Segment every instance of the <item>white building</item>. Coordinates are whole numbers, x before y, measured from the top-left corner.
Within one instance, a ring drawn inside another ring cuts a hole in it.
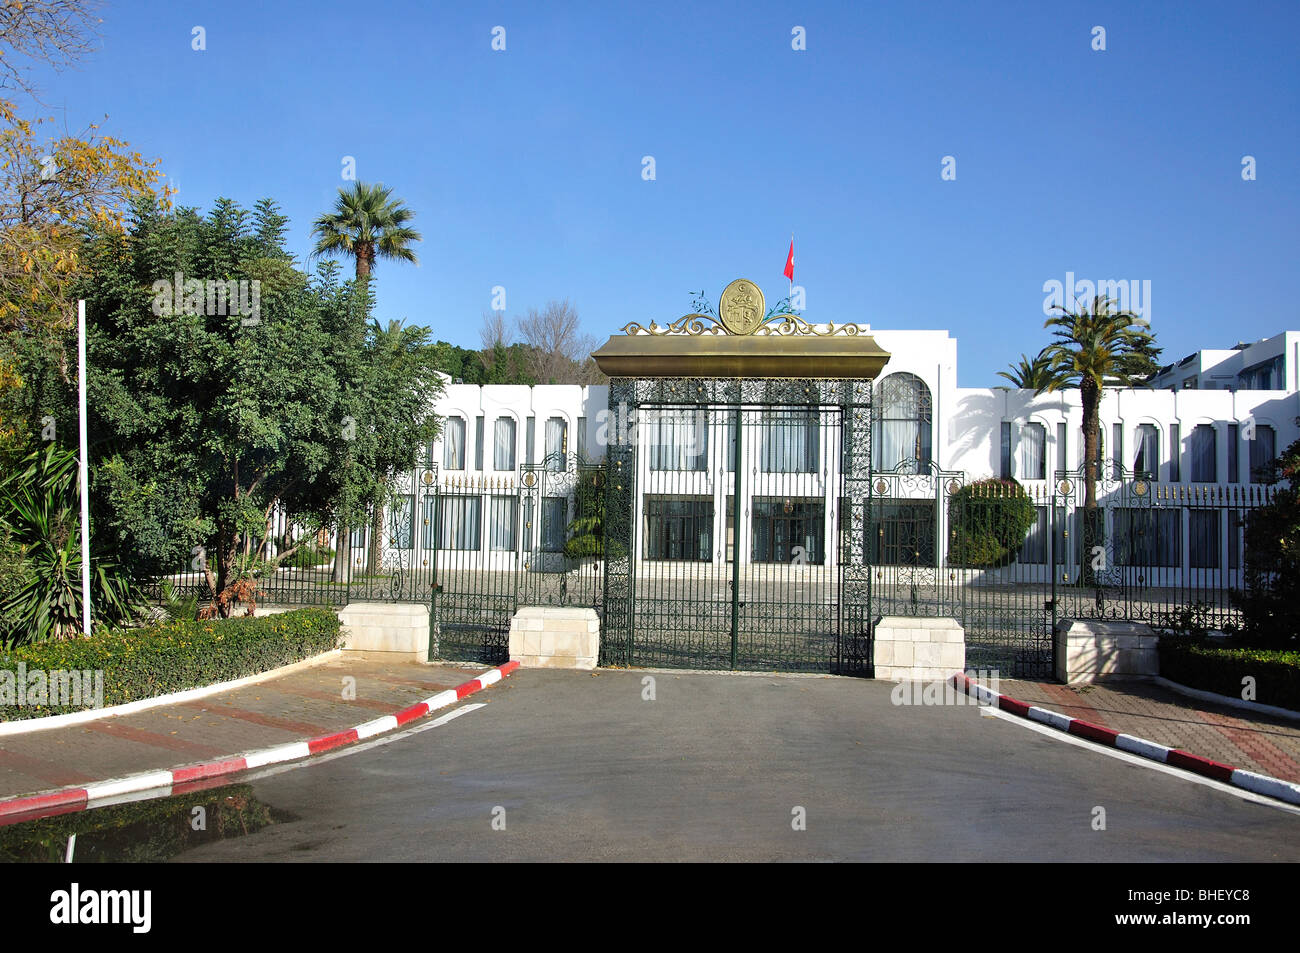
[[[882,474],[877,492],[883,507],[933,499],[937,471],[952,471],[967,481],[1014,476],[1039,499],[1050,499],[1059,471],[1075,471],[1083,464],[1082,409],[1078,390],[1039,394],[1006,387],[957,387],[957,341],[947,331],[875,331],[870,334],[891,357],[876,381],[872,470]],[[1300,437],[1300,332],[1291,331],[1227,351],[1202,351],[1161,372],[1153,389],[1106,389],[1100,408],[1103,470],[1108,475],[1122,471],[1173,491],[1240,493],[1259,479],[1258,469]],[[436,410],[445,420],[443,434],[427,456],[441,485],[456,488],[465,500],[443,501],[440,548],[479,554],[485,567],[517,553],[559,552],[573,503],[559,490],[540,496],[545,518],[515,498],[523,466],[542,465],[558,474],[577,460],[599,461],[621,422],[608,416],[608,386],[449,385]],[[733,431],[723,417],[702,421],[683,418],[642,421],[637,478],[640,517],[637,557],[725,563],[735,521],[730,506]],[[825,564],[836,555],[838,431],[793,418],[742,425],[745,469],[741,561],[789,562],[791,546],[803,545],[812,562]],[[1214,559],[1234,568],[1240,563],[1240,528],[1231,523],[1213,534]],[[423,514],[424,538],[414,548],[433,547],[430,513]],[[943,540],[943,507],[934,506],[932,534]],[[1191,543],[1181,548],[1184,565],[1198,560]],[[1195,515],[1184,518],[1182,532],[1195,536]],[[872,559],[885,565],[898,560],[882,550]],[[916,556],[933,564],[942,553]]]

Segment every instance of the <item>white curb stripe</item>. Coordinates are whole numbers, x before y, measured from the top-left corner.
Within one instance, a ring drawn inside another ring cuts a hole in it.
[[[1256,793],[1271,796],[1295,804],[1300,804],[1300,785],[1236,768],[1231,777],[1231,783]]]
[[[131,792],[172,786],[173,778],[171,769],[136,775],[125,779],[108,781],[91,784],[85,787],[88,802],[116,796]]]
[[[1045,709],[1032,706],[1028,710],[1028,716],[1032,719],[1049,725],[1060,730],[1067,731],[1070,723],[1073,719]]]
[[[441,708],[454,703],[458,700],[455,690],[447,690],[425,700],[425,703],[428,707],[430,711]]]
[[[1154,759],[1160,762],[1167,762],[1167,758],[1171,748],[1153,743],[1130,735],[1121,733],[1116,736],[1115,746],[1120,749]]]
[[[249,754],[245,757],[246,767],[251,768],[292,760],[309,757],[311,753],[308,742],[302,741],[279,746]]]
[[[485,688],[500,681],[503,677],[499,668],[494,668],[483,675],[479,676],[478,680],[483,688]]]
[[[391,715],[387,715],[363,724],[356,727],[358,740],[366,738],[394,729],[398,727],[397,719]]]

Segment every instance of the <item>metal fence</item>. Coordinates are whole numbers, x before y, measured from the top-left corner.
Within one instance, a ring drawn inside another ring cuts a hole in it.
[[[329,605],[338,607],[361,601],[416,602],[431,607],[431,653],[444,658],[497,662],[507,659],[510,620],[519,605],[580,605],[600,609],[603,589],[600,553],[570,556],[564,551],[582,514],[600,527],[603,467],[579,463],[573,454],[560,453],[510,474],[486,475],[442,472],[434,465],[400,477],[377,520],[373,511],[364,526],[320,533],[308,542],[292,518],[279,513],[269,522],[266,538],[250,538],[242,549],[268,557],[255,568],[258,604],[272,606]],[[193,595],[205,604],[214,596],[203,568],[204,554],[196,551],[189,568],[154,580],[149,594],[161,601],[164,581],[180,596]],[[299,552],[320,554],[301,565],[276,564],[273,558],[297,543]]]
[[[1141,622],[1160,627],[1173,625],[1190,612],[1208,628],[1229,629],[1242,621],[1233,594],[1244,587],[1244,528],[1251,511],[1272,499],[1272,486],[1160,484],[1110,467],[1096,482],[1095,505],[1088,505],[1085,472],[1058,471],[1053,484],[1020,485],[994,480],[969,481],[964,474],[928,469],[924,472],[873,475],[872,541],[867,554],[873,565],[873,615],[950,616],[965,627],[968,665],[997,668],[1014,677],[1051,677],[1053,665],[1052,641],[1055,622],[1064,618]],[[1028,525],[1026,532],[1009,535],[1011,528]]]

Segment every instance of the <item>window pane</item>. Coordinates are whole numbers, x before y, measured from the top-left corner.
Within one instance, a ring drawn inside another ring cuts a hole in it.
[[[1021,430],[1020,449],[1020,478],[1030,480],[1046,480],[1046,430],[1041,424],[1029,423]]]
[[[440,548],[446,550],[467,550],[476,551],[480,549],[480,530],[481,500],[478,496],[468,497],[445,496],[441,500]]]
[[[448,417],[444,424],[443,440],[444,450],[443,464],[444,468],[452,470],[463,470],[465,466],[465,452],[466,422],[464,418],[458,417]]]
[[[1149,507],[1117,508],[1114,515],[1114,552],[1117,565],[1139,567],[1163,567],[1176,568],[1181,565],[1181,510]]]
[[[903,465],[903,471],[914,473],[927,469],[931,463],[932,403],[929,389],[925,383],[911,373],[895,373],[883,378],[877,386],[876,411],[876,424],[873,447],[873,467],[878,470],[894,470]]]
[[[1216,454],[1217,450],[1215,429],[1210,425],[1198,425],[1193,429],[1191,443],[1192,460],[1191,467],[1191,482],[1199,482],[1212,483],[1217,481]]]
[[[511,471],[515,470],[516,424],[514,418],[502,417],[495,420],[494,457],[494,469],[498,471]]]
[[[565,455],[567,451],[566,430],[566,420],[554,417],[547,420],[545,430],[545,452],[546,456],[545,465],[548,470],[555,472],[563,472],[566,468]]]
[[[1135,477],[1150,480],[1159,480],[1159,436],[1155,425],[1143,424],[1138,427],[1136,436],[1137,444],[1133,468]]]
[[[686,497],[680,498],[647,496],[644,502],[645,524],[644,554],[646,559],[692,561],[710,561],[712,557],[712,536],[714,509],[713,500],[706,498]]]
[[[563,550],[567,528],[567,497],[546,497],[542,499],[541,514],[542,519],[541,534],[541,549],[545,552],[559,552]]]
[[[1218,568],[1220,564],[1219,553],[1219,510],[1191,509],[1189,513],[1189,544],[1190,564],[1191,568]]]
[[[751,540],[751,561],[806,564],[819,564],[823,563],[824,504],[822,500],[771,498],[754,498],[752,507]]]
[[[817,416],[791,412],[773,414],[762,427],[761,468],[764,473],[805,473],[816,472],[819,468],[819,426]]]
[[[650,458],[651,469],[661,471],[692,471],[703,472],[707,465],[707,428],[704,412],[670,411],[650,411],[646,428],[651,437]]]
[[[494,551],[513,551],[516,547],[517,501],[515,497],[491,497],[490,549]]]
[[[1276,433],[1273,427],[1265,425],[1259,425],[1254,428],[1254,439],[1250,441],[1250,452],[1251,482],[1264,482],[1266,474],[1265,470],[1276,457]]]

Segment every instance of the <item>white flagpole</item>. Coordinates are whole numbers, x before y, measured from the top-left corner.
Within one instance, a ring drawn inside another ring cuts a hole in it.
[[[86,385],[87,366],[86,355],[86,323],[85,300],[79,300],[78,306],[79,428],[80,452],[79,477],[80,497],[82,575],[82,626],[84,635],[89,636],[91,631],[91,612],[89,543],[87,400]]]
[[[792,296],[793,292],[793,268],[791,275],[789,279],[789,296],[793,297]],[[791,238],[791,253],[792,255],[793,239],[793,232]]]

